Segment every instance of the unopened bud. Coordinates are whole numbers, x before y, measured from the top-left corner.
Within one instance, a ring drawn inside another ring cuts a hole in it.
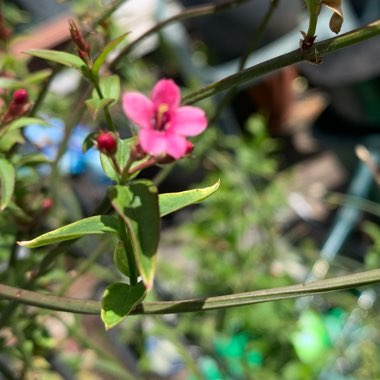
[[[90,46],[85,40],[83,35],[77,26],[74,20],[70,19],[72,20],[69,20],[69,29],[72,41],[74,42],[77,48],[78,54],[84,61],[88,62],[90,57]]]
[[[24,89],[19,89],[15,91],[13,95],[13,102],[17,105],[23,105],[27,103],[29,98],[28,92]]]
[[[44,198],[42,202],[42,209],[44,210],[48,210],[52,208],[53,206],[53,202],[52,198],[48,197],[46,198]]]
[[[133,145],[131,149],[130,155],[132,160],[134,161],[138,161],[142,159],[146,156],[146,154],[143,150],[139,142],[138,144]]]
[[[103,153],[109,156],[110,156],[114,155],[117,150],[117,139],[114,133],[110,132],[100,132],[96,139],[96,144],[98,149]]]
[[[194,148],[194,144],[190,143],[192,142],[186,141],[187,145],[186,147],[185,156],[187,156],[191,154],[193,152]]]

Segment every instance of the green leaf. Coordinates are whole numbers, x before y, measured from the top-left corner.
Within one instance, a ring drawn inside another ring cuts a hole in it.
[[[14,190],[16,175],[15,170],[12,164],[7,160],[3,158],[0,158],[0,183],[1,187],[0,198],[0,211],[3,211],[8,205],[11,200]]]
[[[85,153],[94,146],[94,141],[99,132],[95,131],[97,132],[92,132],[88,135],[87,135],[82,144],[82,152]]]
[[[99,215],[80,220],[78,221],[41,235],[30,241],[21,241],[17,244],[30,248],[34,248],[57,243],[82,237],[91,234],[101,234],[109,232],[113,233],[117,233],[118,225],[118,220],[114,216],[104,215]]]
[[[131,138],[122,140],[118,138],[118,146],[117,151],[115,155],[115,158],[121,168],[125,165],[129,157],[131,148],[135,142],[135,138],[133,137]],[[108,177],[118,183],[119,178],[119,174],[115,170],[111,159],[106,155],[100,152],[100,159],[102,167],[105,173]]]
[[[31,125],[38,125],[47,126],[50,124],[44,120],[38,118],[28,117],[22,117],[12,122],[8,125],[7,124],[7,128],[9,131],[19,129],[26,126]]]
[[[115,103],[119,100],[121,87],[120,84],[120,80],[119,76],[115,75],[100,78],[99,83],[100,88],[102,92],[103,97],[107,99],[112,99],[114,104]],[[92,98],[99,98],[99,95],[95,89],[94,89],[92,93]]]
[[[28,153],[16,157],[13,159],[13,163],[16,167],[29,166],[34,166],[42,164],[49,164],[52,162],[46,156],[40,153]]]
[[[24,139],[20,131],[19,130],[15,130],[13,131],[8,131],[3,135],[2,136],[0,132],[0,152],[9,152],[14,145],[18,143],[23,144],[25,140]]]
[[[113,259],[114,257],[114,262],[119,271],[123,274],[128,277],[130,276],[129,267],[127,256],[127,254],[125,250],[124,245],[122,241],[119,241],[116,246],[115,249]]]
[[[93,74],[96,76],[99,74],[99,71],[101,67],[105,61],[109,53],[122,42],[129,33],[126,33],[122,35],[109,42],[95,60],[92,69]]]
[[[86,70],[87,66],[83,60],[77,56],[63,51],[47,50],[30,49],[25,51],[27,54],[47,60],[51,61],[73,68],[77,69],[82,72]]]
[[[51,75],[52,71],[52,70],[48,69],[44,69],[29,75],[22,80],[13,79],[4,77],[0,77],[0,88],[5,89],[7,88],[12,89],[17,89],[21,87],[27,87],[34,84],[38,83],[42,81]]]
[[[135,307],[143,300],[146,294],[146,290],[144,284],[141,282],[133,286],[123,283],[115,283],[108,286],[103,295],[102,302],[101,317],[106,329],[107,330],[115,326],[123,320],[126,316],[132,312]]]
[[[138,180],[131,183],[127,186],[115,186],[109,189],[109,194],[112,205],[125,224],[133,251],[137,267],[145,285],[148,290],[152,287],[154,278],[156,255],[159,239],[159,227],[160,221],[159,214],[158,191],[151,181],[145,180]]]
[[[219,188],[220,180],[211,186],[201,189],[195,189],[181,192],[173,193],[159,194],[159,203],[160,213],[161,217],[183,208],[192,204],[197,203],[207,198],[215,192]]]
[[[96,98],[92,98],[87,100],[86,99],[85,103],[91,115],[95,120],[99,113],[99,112],[103,110],[104,108],[113,103],[114,103],[114,99],[106,98],[102,99]]]

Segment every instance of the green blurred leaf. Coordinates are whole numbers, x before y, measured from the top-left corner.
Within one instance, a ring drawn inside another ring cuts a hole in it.
[[[0,183],[1,187],[0,198],[0,211],[3,211],[8,205],[11,200],[14,190],[16,175],[15,170],[12,164],[7,160],[3,158],[0,158]]]
[[[18,144],[23,144],[25,140],[24,139],[20,131],[18,130],[15,130],[11,131],[7,131],[2,137],[0,132],[0,152],[9,152],[15,144],[20,143]]]
[[[146,294],[146,290],[144,284],[141,282],[133,286],[123,283],[115,283],[108,286],[104,293],[102,300],[102,304],[101,317],[107,330],[115,326],[123,320],[134,308],[137,305],[143,300]]]
[[[122,241],[119,241],[116,246],[115,249],[113,259],[114,257],[114,263],[121,273],[128,277],[130,276],[129,267],[127,256],[127,254],[125,250],[124,245]]]
[[[80,220],[52,231],[39,236],[32,240],[28,241],[21,241],[17,244],[30,248],[34,248],[57,243],[82,237],[91,234],[101,234],[109,232],[113,233],[117,233],[118,225],[118,221],[115,217],[107,215],[99,215]]]
[[[44,120],[38,118],[28,117],[22,117],[12,122],[8,125],[7,126],[8,131],[16,130],[17,129],[30,125],[36,125],[49,126],[49,123]]]
[[[18,156],[13,159],[13,163],[16,167],[29,166],[34,166],[42,164],[49,164],[52,162],[46,156],[40,153],[28,153]]]
[[[201,189],[195,189],[181,192],[173,193],[159,194],[159,201],[160,213],[161,217],[169,214],[185,207],[201,201],[205,199],[214,193],[219,187],[220,181],[211,186]]]
[[[112,205],[125,224],[133,251],[137,267],[148,290],[152,287],[155,269],[156,255],[159,239],[159,225],[160,223],[158,197],[158,190],[151,181],[145,180],[139,180],[131,183],[127,186],[115,186],[109,189],[109,194]]]
[[[96,137],[98,134],[98,132],[91,132],[91,133],[87,135],[82,144],[82,152],[85,153],[94,146],[94,141]]]
[[[25,51],[27,54],[47,60],[51,61],[73,68],[77,69],[82,72],[86,71],[87,67],[85,63],[82,59],[77,56],[63,51],[47,50],[30,49]]]
[[[100,88],[102,92],[103,97],[106,99],[111,99],[114,101],[111,103],[115,103],[119,100],[120,94],[120,80],[119,76],[115,75],[100,78],[99,83]],[[99,98],[99,95],[95,89],[94,89],[92,93],[92,98]]]
[[[114,39],[107,44],[95,60],[93,64],[92,71],[95,76],[97,76],[101,67],[105,61],[109,53],[122,42],[129,33],[126,33]]]
[[[113,103],[114,103],[114,99],[106,98],[102,99],[96,98],[92,98],[87,100],[86,99],[85,103],[91,115],[95,120],[99,113],[99,112],[103,110],[104,108]]]

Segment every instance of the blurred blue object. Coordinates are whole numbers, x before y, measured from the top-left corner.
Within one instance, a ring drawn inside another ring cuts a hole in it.
[[[82,152],[82,145],[84,140],[92,131],[88,126],[82,125],[78,125],[73,130],[68,142],[67,150],[59,161],[59,169],[63,174],[78,175],[86,173],[90,175],[90,178],[99,183],[105,183],[109,182],[102,169],[99,157],[99,153],[96,149],[92,148],[85,153]],[[60,144],[64,137],[64,124],[62,120],[54,118],[49,120],[49,126],[33,125],[27,126],[24,130],[25,137],[42,153],[47,156],[50,160],[54,161],[57,156]],[[50,165],[45,165],[40,168],[43,174],[48,174],[50,171]]]

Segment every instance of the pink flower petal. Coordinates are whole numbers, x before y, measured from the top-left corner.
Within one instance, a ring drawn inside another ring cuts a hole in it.
[[[180,103],[181,97],[180,89],[173,80],[169,79],[162,79],[157,82],[152,91],[151,95],[151,99],[153,103],[156,108],[163,104],[168,105],[169,109],[174,109],[178,107]]]
[[[185,136],[194,136],[199,134],[204,131],[207,126],[207,120],[205,114],[203,110],[197,107],[188,106],[184,106],[177,109],[173,112],[171,122],[171,132]]]
[[[167,144],[167,140],[164,133],[155,130],[151,128],[143,128],[145,129],[140,129],[139,134],[139,140],[142,150],[150,155],[157,156],[162,154],[166,154]]]
[[[151,121],[153,117],[154,112],[154,108],[151,100],[142,94],[137,92],[131,92],[123,94],[122,105],[123,109],[126,116],[134,123],[138,126],[144,128],[151,128]]]
[[[173,158],[178,159],[182,158],[187,152],[188,148],[188,143],[185,137],[178,135],[170,133],[166,133],[166,145],[167,143],[166,153],[173,157]]]

